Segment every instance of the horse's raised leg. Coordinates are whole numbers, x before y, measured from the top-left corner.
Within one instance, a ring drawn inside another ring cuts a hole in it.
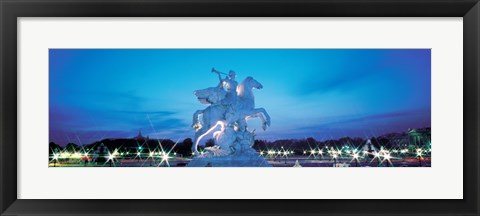
[[[270,116],[266,113],[265,109],[261,108],[259,108],[251,110],[251,112],[247,113],[247,115],[246,119],[254,118],[258,117],[262,122],[262,129],[265,130],[267,126],[270,126]]]
[[[267,127],[268,126],[270,126],[271,120],[271,119],[269,115],[264,108],[257,108],[255,109],[254,109],[256,113],[260,113],[259,112],[263,114],[265,116],[266,120]]]
[[[257,115],[256,113],[257,117],[261,119],[262,123],[262,129],[265,131],[267,127],[268,123],[267,122],[262,114],[263,113],[257,113]]]
[[[266,130],[267,124],[266,120],[265,119],[261,112],[256,112],[258,113],[254,113],[248,116],[248,118],[254,118],[258,117],[262,122],[262,129],[265,130]]]

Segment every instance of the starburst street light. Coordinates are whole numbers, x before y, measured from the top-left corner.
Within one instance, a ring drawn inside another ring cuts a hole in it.
[[[373,159],[369,162],[373,162],[376,158],[377,162],[377,166],[380,166],[381,161],[381,157],[380,159],[381,155],[380,152],[374,151],[373,155],[374,155]]]
[[[390,163],[391,165],[391,159],[394,157],[391,157],[390,153],[386,152],[383,154],[383,158],[382,162],[387,161],[387,164],[385,165],[389,166]]]
[[[336,153],[339,154],[337,155],[341,157],[342,155],[342,149],[337,150]]]
[[[271,150],[268,150],[267,153],[270,157],[271,156],[275,154],[275,151]]]
[[[392,158],[390,154],[388,153],[386,153],[383,155],[385,161],[386,160],[390,160]]]
[[[56,167],[56,164],[59,159],[60,155],[61,154],[55,153],[53,153],[52,158],[51,162],[52,160],[54,164],[54,167]]]
[[[115,157],[113,154],[109,154],[108,159],[109,161],[113,161]]]
[[[332,155],[334,162],[334,166],[336,166],[338,155],[336,151],[332,151]]]
[[[54,162],[59,160],[60,154],[56,153],[53,153],[52,157],[52,161],[54,161]]]
[[[169,160],[170,159],[173,157],[170,157],[169,153],[165,152],[160,152],[162,153],[158,153],[160,154],[161,162],[159,163],[159,167],[164,161],[166,166],[167,165],[169,167],[170,167]]]
[[[423,152],[423,150],[419,148],[417,149],[416,150],[416,156],[420,158],[422,158]]]
[[[419,148],[417,149],[416,150],[416,156],[418,159],[419,165],[420,167],[422,166],[421,159],[423,158],[422,154],[423,156],[423,150]]]
[[[110,166],[112,166],[112,164],[114,161],[116,156],[114,155],[116,154],[110,154],[112,153],[108,152],[107,161],[104,163],[109,163]]]
[[[358,164],[360,155],[355,151],[352,156],[352,160],[355,161],[355,166],[358,167]]]

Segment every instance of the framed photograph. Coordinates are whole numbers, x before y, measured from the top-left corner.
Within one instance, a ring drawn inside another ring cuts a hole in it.
[[[1,110],[0,137],[1,215],[231,215],[235,214],[250,215],[478,215],[478,157],[479,37],[480,6],[477,0],[453,1],[434,0],[396,1],[229,1],[101,1],[79,0],[47,1],[17,1],[1,0]]]

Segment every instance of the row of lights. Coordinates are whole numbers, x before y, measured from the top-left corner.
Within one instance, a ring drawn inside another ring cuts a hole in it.
[[[390,154],[405,154],[409,153],[409,149],[397,149],[387,150],[382,147],[380,151],[375,151],[371,152],[365,151],[360,151],[356,149],[351,150],[347,147],[342,147],[341,149],[337,149],[331,148],[329,150],[327,146],[323,148],[316,148],[308,150],[303,150],[303,155],[314,156],[321,156],[323,157],[326,152],[331,158],[337,158],[342,157],[342,153],[348,155],[356,160],[367,155],[372,155],[376,158],[384,157],[384,160],[389,160],[393,158]],[[293,155],[295,152],[291,150],[285,150],[282,146],[282,149],[280,150],[271,149],[259,151],[260,156],[275,157],[279,156],[284,157],[289,155]],[[414,150],[417,158],[422,158],[425,153],[431,152],[431,149],[425,149],[418,148]]]
[[[78,159],[87,158],[91,155],[89,153],[85,151],[84,153],[76,152],[71,153],[66,150],[65,151],[57,153],[53,153],[51,157],[52,158],[51,162],[56,162],[60,160],[61,159]],[[160,158],[163,160],[160,162],[168,162],[169,159],[173,158],[171,155],[169,152],[161,151],[150,151],[147,158],[153,158],[155,157]],[[122,157],[130,155],[130,152],[119,152],[116,148],[113,153],[109,152],[107,156],[106,155],[107,162],[113,162],[118,158],[122,158]],[[139,150],[136,154],[132,154],[132,155],[136,155],[136,157],[143,158],[141,157],[148,153],[143,153],[141,152],[142,148],[140,147],[139,146]],[[178,154],[175,151],[172,155],[175,156]]]

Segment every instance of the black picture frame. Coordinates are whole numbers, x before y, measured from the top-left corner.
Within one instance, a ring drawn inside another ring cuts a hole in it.
[[[477,0],[254,0],[141,0],[95,1],[89,0],[0,0],[1,29],[0,120],[0,205],[1,215],[479,215],[479,135],[479,101],[480,5]],[[17,34],[17,17],[161,17],[163,16],[174,17],[194,17],[463,17],[463,70],[464,97],[463,190],[464,199],[458,200],[233,200],[35,200],[17,199]]]

